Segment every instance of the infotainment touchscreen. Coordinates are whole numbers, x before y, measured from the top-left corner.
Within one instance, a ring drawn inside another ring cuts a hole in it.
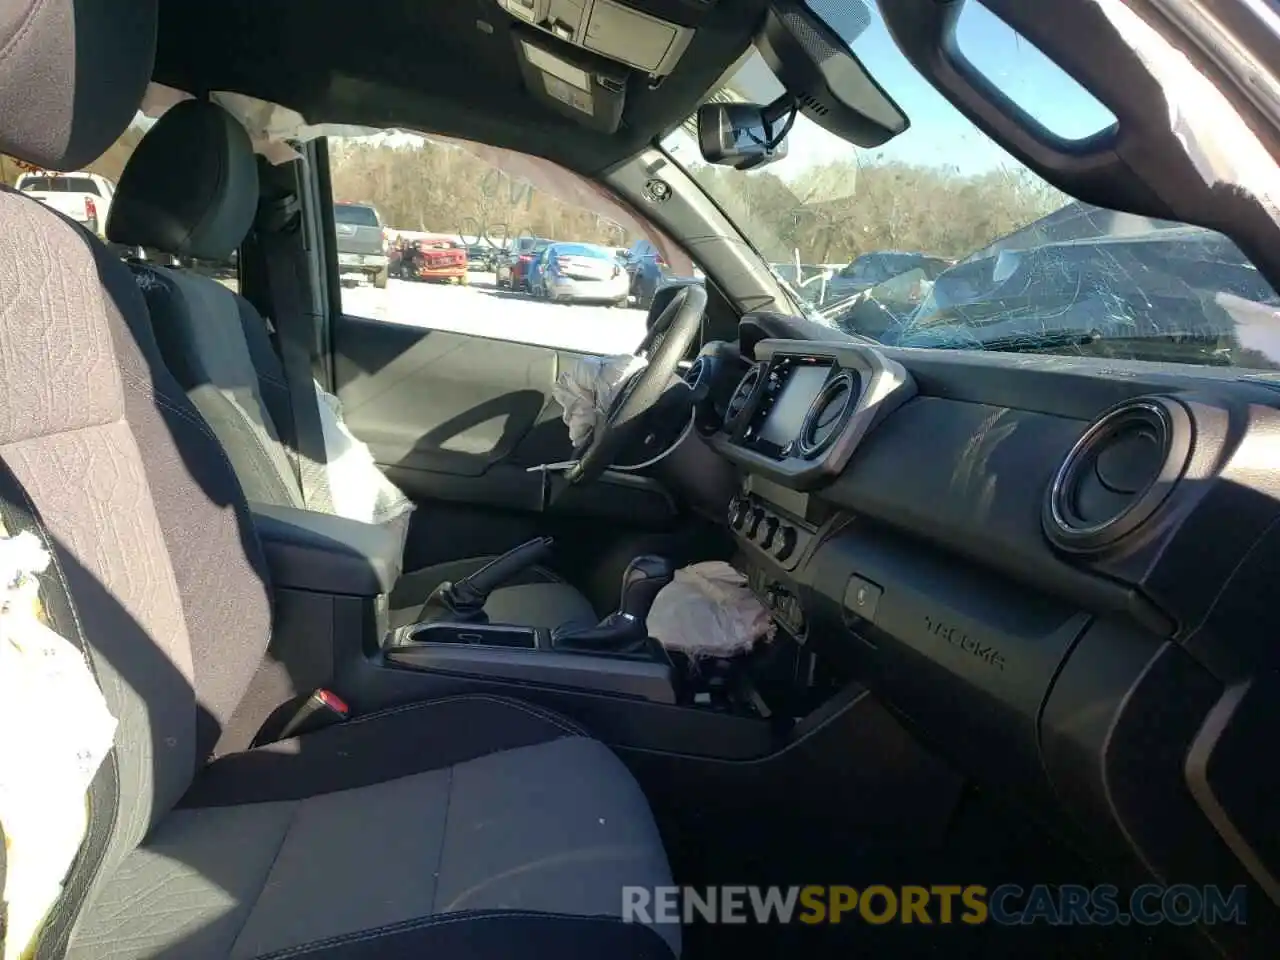
[[[783,448],[797,439],[806,415],[831,371],[830,365],[795,364],[788,372],[780,394],[772,406],[757,438],[761,442]]]

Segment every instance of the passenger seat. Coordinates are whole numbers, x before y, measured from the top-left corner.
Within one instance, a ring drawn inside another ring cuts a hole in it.
[[[288,450],[296,448],[294,419],[285,374],[263,319],[249,302],[212,279],[175,269],[136,262],[133,267],[147,300],[164,359],[221,442],[251,502],[302,509],[307,505]],[[117,244],[155,249],[178,256],[221,261],[240,245],[254,222],[259,196],[258,165],[247,133],[229,113],[212,102],[189,100],[170,108],[143,138],[121,176],[107,226],[108,238]],[[546,569],[532,568],[517,581],[491,593],[485,609],[491,620],[551,629],[571,624],[593,625],[599,618],[584,595]],[[390,598],[392,627],[417,622],[428,595],[442,580],[458,580],[488,562],[492,557],[463,558],[444,567],[402,574]]]
[[[613,753],[568,720],[518,701],[478,696],[411,704],[207,764],[214,742],[264,656],[270,625],[269,582],[243,493],[212,433],[161,361],[136,281],[95,236],[35,201],[0,187],[0,509],[9,535],[28,529],[43,539],[55,561],[40,590],[51,627],[83,651],[118,725],[113,748],[89,789],[89,830],[38,944],[39,957],[355,959],[378,957],[672,958],[679,950],[678,930],[622,922],[622,885],[668,884],[671,878],[655,825],[639,787]],[[104,152],[130,122],[150,74],[157,26],[156,0],[0,0],[0,151],[44,168],[79,168]]]

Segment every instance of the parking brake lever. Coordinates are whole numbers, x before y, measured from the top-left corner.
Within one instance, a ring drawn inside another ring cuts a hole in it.
[[[454,582],[443,582],[432,591],[425,604],[420,622],[442,621],[483,623],[488,621],[483,609],[490,593],[509,582],[523,571],[547,558],[555,541],[549,537],[541,537],[527,542],[498,557],[470,575]]]

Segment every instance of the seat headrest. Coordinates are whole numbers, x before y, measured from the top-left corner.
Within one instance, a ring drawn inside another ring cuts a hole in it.
[[[98,159],[127,128],[139,106],[153,71],[157,33],[157,0],[0,0],[0,152],[46,169],[76,170]]]
[[[114,243],[158,249],[171,255],[223,261],[240,245],[254,221],[259,195],[258,167],[250,138],[240,123],[223,108],[209,101],[186,100],[169,109],[142,139],[122,173],[109,214],[106,236]]]

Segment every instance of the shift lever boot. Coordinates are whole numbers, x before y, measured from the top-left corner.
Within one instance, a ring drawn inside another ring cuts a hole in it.
[[[640,652],[648,642],[646,619],[655,599],[662,588],[672,582],[674,575],[672,564],[665,558],[653,555],[643,555],[633,560],[624,572],[618,609],[595,626],[563,628],[552,633],[552,645],[558,649],[609,652]]]

